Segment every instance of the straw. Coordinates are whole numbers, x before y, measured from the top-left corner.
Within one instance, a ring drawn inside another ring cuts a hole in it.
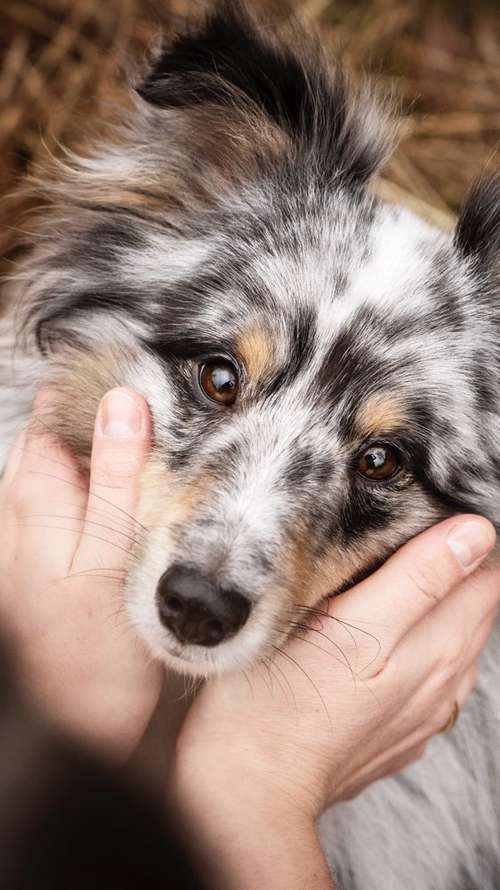
[[[403,141],[376,189],[388,200],[404,203],[440,226],[449,226],[471,181],[485,170],[500,170],[500,19],[495,0],[475,0],[471,2],[416,0],[262,0],[257,5],[285,19],[294,10],[320,29],[333,54],[340,52],[355,72],[369,71],[384,88],[390,88],[407,116]],[[46,151],[57,152],[59,143],[71,142],[75,130],[98,116],[103,103],[126,101],[125,62],[141,63],[161,24],[167,30],[205,5],[191,0],[7,0],[0,7],[0,196],[7,194]],[[8,202],[8,213],[9,231],[14,230],[15,206]]]

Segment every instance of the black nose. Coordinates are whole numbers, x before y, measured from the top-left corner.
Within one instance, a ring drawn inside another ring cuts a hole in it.
[[[161,577],[157,589],[157,599],[159,612],[162,623],[175,635],[180,642],[205,646],[215,646],[224,640],[234,636],[247,620],[250,610],[250,603],[245,597],[234,591],[223,590],[197,571],[180,565],[174,565]]]

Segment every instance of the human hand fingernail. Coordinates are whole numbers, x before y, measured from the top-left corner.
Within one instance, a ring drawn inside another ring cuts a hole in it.
[[[102,436],[109,438],[116,438],[120,439],[138,436],[143,432],[144,426],[143,412],[133,396],[124,390],[117,389],[109,392],[102,400],[99,408],[98,421],[98,429]]]
[[[454,555],[464,568],[469,568],[488,554],[494,545],[495,541],[495,534],[493,528],[482,523],[471,520],[453,526],[448,535],[447,542]]]

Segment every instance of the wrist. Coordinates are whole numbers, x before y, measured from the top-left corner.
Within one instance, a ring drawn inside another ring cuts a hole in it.
[[[78,665],[74,670],[58,671],[48,669],[35,676],[34,670],[24,665],[23,677],[34,705],[39,709],[43,717],[66,735],[92,750],[98,756],[116,764],[122,763],[129,759],[140,741],[150,720],[158,699],[159,686],[154,675],[149,678],[146,673],[117,678],[108,671],[83,670]]]
[[[271,887],[275,890],[302,890],[307,886],[308,890],[332,890],[334,885],[320,844],[313,820],[275,805],[273,801],[261,801],[261,806],[254,809],[248,801],[239,799],[238,788],[233,787],[231,807],[225,801],[222,806],[217,798],[217,789],[214,789],[210,810],[204,801],[191,801],[188,809],[183,809],[187,833],[196,843],[196,851],[202,872],[209,876],[209,885],[225,890],[259,890],[263,887]]]
[[[240,754],[237,769],[231,769],[231,759],[219,755],[216,761],[208,755],[192,757],[181,749],[177,754],[174,781],[179,811],[184,819],[187,836],[192,837],[196,850],[194,855],[201,855],[201,869],[211,877],[209,884],[225,890],[261,890],[262,886],[280,890],[329,890],[333,884],[317,835],[314,817],[309,807],[297,803],[301,796],[288,787],[284,788],[274,775],[265,776],[254,769],[248,768],[247,751],[243,759]]]

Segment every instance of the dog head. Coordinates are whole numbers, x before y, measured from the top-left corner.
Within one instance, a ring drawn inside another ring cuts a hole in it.
[[[284,638],[302,610],[349,586],[415,533],[456,510],[477,510],[496,520],[500,472],[498,404],[498,311],[495,304],[500,250],[500,200],[496,186],[482,187],[468,199],[454,238],[375,198],[367,187],[392,147],[393,127],[387,115],[361,89],[353,99],[342,70],[330,64],[316,41],[272,35],[235,3],[220,6],[199,31],[185,35],[160,54],[136,95],[133,110],[112,137],[81,158],[70,154],[47,186],[54,210],[47,214],[43,235],[25,263],[21,283],[28,321],[61,397],[53,423],[83,460],[89,457],[96,406],[104,393],[114,385],[129,385],[147,397],[154,421],[154,449],[142,480],[141,533],[126,590],[129,612],[156,655],[187,673],[200,674],[241,666],[268,652]]]

